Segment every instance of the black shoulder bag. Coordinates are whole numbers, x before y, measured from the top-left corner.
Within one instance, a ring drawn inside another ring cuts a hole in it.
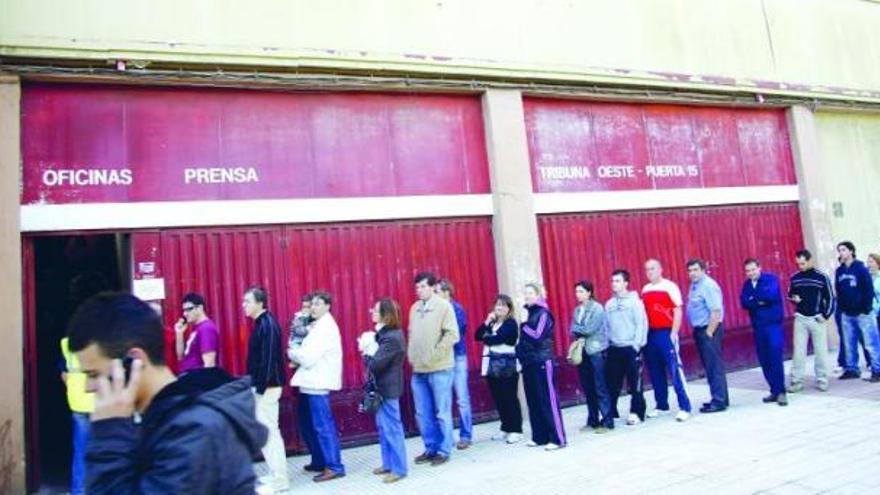
[[[364,386],[364,393],[358,408],[360,412],[371,414],[376,414],[380,408],[383,401],[383,398],[379,392],[373,372],[368,369],[366,382]]]

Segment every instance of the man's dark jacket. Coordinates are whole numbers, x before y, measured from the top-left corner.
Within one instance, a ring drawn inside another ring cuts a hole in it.
[[[255,420],[255,402],[249,378],[234,380],[221,369],[207,368],[186,373],[158,393],[147,408],[139,425],[130,418],[114,418],[96,421],[92,425],[87,451],[87,492],[91,494],[153,494],[253,494],[256,481],[252,461],[267,440],[267,430]]]
[[[274,387],[283,386],[285,382],[285,372],[282,348],[282,336],[281,329],[274,316],[268,311],[264,311],[256,320],[248,343],[247,374],[251,377],[253,386],[257,394],[263,395],[268,387]]]

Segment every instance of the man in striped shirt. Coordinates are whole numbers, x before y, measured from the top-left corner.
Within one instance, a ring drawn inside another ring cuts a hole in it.
[[[816,269],[810,251],[801,249],[795,255],[799,271],[791,276],[789,294],[789,300],[796,305],[793,346],[793,360],[790,384],[787,390],[790,394],[803,391],[803,381],[808,339],[812,338],[815,360],[816,387],[821,391],[827,391],[829,387],[827,328],[827,321],[834,315],[835,303],[831,279],[824,273]]]
[[[648,259],[645,264],[646,274],[649,282],[641,291],[648,318],[649,328],[647,343],[644,351],[655,396],[656,408],[647,414],[651,418],[669,413],[667,371],[671,374],[674,387],[678,401],[679,411],[676,417],[677,421],[685,421],[690,417],[691,408],[686,381],[679,353],[679,335],[683,314],[682,308],[683,300],[679,287],[673,282],[664,278],[661,263],[655,259]]]

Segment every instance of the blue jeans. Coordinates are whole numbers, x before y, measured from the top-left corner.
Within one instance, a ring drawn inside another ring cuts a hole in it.
[[[453,369],[427,373],[413,373],[411,383],[417,423],[423,439],[426,454],[450,457],[452,451],[453,437],[452,405],[453,377]]]
[[[842,312],[838,309],[835,313],[834,317],[839,337],[838,354],[838,364],[840,368],[846,368],[846,341],[844,334],[842,319]],[[867,351],[864,347],[864,340],[860,332],[858,335],[858,344],[863,346],[863,351],[866,363],[870,366],[871,361]],[[880,317],[878,317],[878,327],[880,327]]]
[[[471,405],[468,387],[468,364],[466,355],[455,356],[454,379],[454,390],[458,406],[460,421],[460,433],[459,437],[460,441],[470,442],[472,439],[472,433],[473,427]]]
[[[872,314],[865,314],[854,316],[843,314],[841,318],[845,343],[846,360],[845,371],[859,372],[858,355],[858,344],[861,337],[865,351],[868,356],[872,373],[880,373],[880,336],[878,332],[876,317]]]
[[[316,395],[300,393],[299,415],[301,434],[312,455],[311,465],[317,468],[327,468],[336,473],[345,474],[345,469],[341,459],[340,444],[334,416],[331,409],[328,395]]]
[[[408,472],[405,444],[405,434],[401,418],[399,398],[385,399],[376,415],[376,422],[379,435],[380,450],[383,468],[398,476],[406,476]]]
[[[90,430],[90,418],[89,414],[72,412],[72,438],[73,448],[71,468],[71,482],[70,489],[72,495],[82,495],[84,491],[86,465],[85,460],[86,448],[88,441]]]

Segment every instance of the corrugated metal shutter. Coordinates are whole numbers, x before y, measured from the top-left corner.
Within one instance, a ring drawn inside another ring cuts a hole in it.
[[[166,323],[171,324],[179,314],[179,300],[185,292],[196,291],[206,295],[209,313],[221,331],[221,364],[235,374],[244,374],[250,324],[243,315],[240,305],[243,289],[254,283],[261,283],[269,292],[269,305],[284,327],[298,307],[300,296],[308,290],[326,289],[333,297],[333,312],[343,334],[344,360],[343,392],[333,395],[333,406],[344,442],[358,441],[375,434],[373,417],[356,412],[363,379],[362,359],[357,351],[356,337],[371,326],[369,310],[377,298],[389,295],[399,301],[405,316],[415,297],[412,277],[419,271],[430,270],[453,281],[456,287],[456,297],[468,311],[469,337],[494,302],[497,286],[490,218],[292,226],[228,229],[172,229],[161,232],[161,270],[166,282]],[[478,376],[479,356],[476,345],[468,341],[475,413],[482,415],[494,410],[488,393]],[[282,403],[282,431],[290,448],[298,448],[293,400],[287,390]],[[413,431],[415,427],[409,395],[402,403],[408,428]]]
[[[686,299],[689,285],[685,266],[688,258],[701,257],[707,260],[710,274],[718,281],[724,292],[726,312],[725,323],[728,330],[724,349],[730,366],[737,367],[755,363],[755,358],[747,314],[739,308],[739,291],[744,279],[741,262],[752,255],[761,260],[765,271],[779,274],[786,288],[788,276],[793,270],[793,253],[803,246],[797,204],[763,205],[671,210],[541,216],[539,220],[543,267],[549,302],[561,325],[556,352],[562,356],[570,340],[567,334],[574,305],[573,286],[578,280],[589,279],[595,283],[598,300],[605,302],[610,296],[610,274],[616,268],[626,268],[632,275],[631,288],[638,291],[646,283],[643,262],[652,256],[663,261],[665,276],[679,284]],[[692,342],[687,338],[683,347],[686,372],[692,374],[701,370]],[[565,390],[576,390],[576,386],[566,383]],[[684,327],[684,335],[690,336],[690,328]],[[786,308],[787,314],[791,317],[791,308]]]

